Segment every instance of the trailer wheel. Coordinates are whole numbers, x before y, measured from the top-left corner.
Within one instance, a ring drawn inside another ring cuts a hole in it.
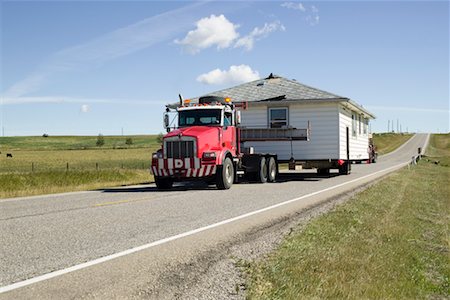
[[[155,177],[155,181],[156,185],[159,190],[166,190],[171,189],[173,185],[173,181],[171,178],[167,178]]]
[[[222,166],[218,166],[217,170],[216,179],[216,185],[219,190],[228,189],[232,186],[234,179],[234,169],[233,164],[230,158],[226,157],[224,161]]]
[[[274,158],[272,157],[270,157],[267,164],[268,171],[267,180],[269,182],[275,182],[277,173],[277,165]]]
[[[351,172],[351,164],[349,162],[345,162],[342,166],[339,167],[339,174],[342,175],[349,175]]]
[[[268,172],[268,168],[267,166],[265,157],[261,157],[259,162],[259,166],[258,171],[256,174],[257,178],[256,177],[257,182],[262,183],[263,183],[267,182]]]

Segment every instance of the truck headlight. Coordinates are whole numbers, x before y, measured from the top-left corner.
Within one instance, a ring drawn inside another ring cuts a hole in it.
[[[203,159],[215,159],[216,157],[216,153],[214,152],[204,152],[203,155]]]
[[[152,158],[154,159],[158,159],[163,158],[162,154],[163,153],[159,151],[157,152],[152,154]]]

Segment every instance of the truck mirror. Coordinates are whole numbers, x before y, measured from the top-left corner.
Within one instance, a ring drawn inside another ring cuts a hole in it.
[[[169,123],[169,117],[168,113],[165,113],[164,116],[163,121],[164,119],[164,128],[167,129],[168,129],[170,124]]]
[[[242,124],[241,123],[241,111],[236,111],[236,121],[235,119],[236,125]]]

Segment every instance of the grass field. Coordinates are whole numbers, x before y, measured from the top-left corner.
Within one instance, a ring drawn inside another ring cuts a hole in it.
[[[96,146],[97,137],[10,137],[0,138],[0,198],[92,189],[111,186],[149,182],[153,180],[149,172],[151,160],[151,155],[159,146],[156,135],[151,136],[104,136],[105,144],[101,147]],[[132,139],[132,145],[125,144],[127,137]],[[11,153],[13,158],[7,158],[5,153]]]
[[[246,269],[248,277],[248,299],[340,299],[344,298],[359,299],[415,299],[419,298],[442,299],[449,299],[450,295],[449,231],[450,167],[442,163],[436,164],[432,160],[447,160],[450,154],[449,149],[450,135],[433,135],[427,155],[433,155],[433,159],[423,160],[416,166],[410,169],[405,168],[366,190],[331,212],[312,221],[304,228],[298,229],[282,243],[280,247],[265,259],[251,263]]]
[[[413,134],[409,134],[401,133],[403,134],[393,133],[377,133],[373,134],[373,141],[375,146],[376,146],[378,154],[381,155],[386,154],[393,151],[403,144],[413,136]]]

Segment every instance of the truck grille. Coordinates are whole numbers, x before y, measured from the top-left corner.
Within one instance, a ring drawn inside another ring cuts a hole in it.
[[[167,158],[190,158],[195,157],[194,148],[194,141],[166,141],[165,146],[166,144],[166,149]]]

